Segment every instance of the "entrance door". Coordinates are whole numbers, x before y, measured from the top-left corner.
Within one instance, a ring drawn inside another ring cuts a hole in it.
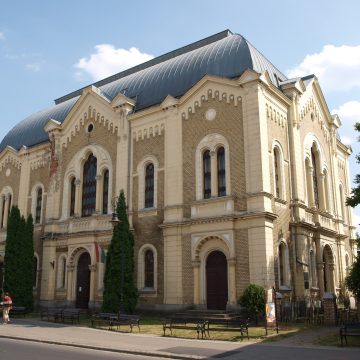
[[[210,309],[225,310],[227,305],[228,297],[227,263],[226,256],[222,252],[218,251],[214,251],[210,253],[206,261],[206,275],[207,297],[207,308]]]
[[[88,308],[89,299],[90,291],[90,271],[89,266],[91,262],[89,253],[83,253],[80,257],[78,261],[77,272],[77,280],[76,285],[77,283],[76,294],[76,308]]]

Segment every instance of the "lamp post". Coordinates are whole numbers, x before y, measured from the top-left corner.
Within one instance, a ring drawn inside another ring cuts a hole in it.
[[[120,275],[120,303],[119,307],[120,312],[124,312],[123,296],[124,280],[124,249],[121,249],[121,254]],[[120,221],[117,215],[117,205],[119,200],[118,196],[112,198],[111,202],[113,209],[113,211],[111,221],[113,228],[114,230],[116,226]]]

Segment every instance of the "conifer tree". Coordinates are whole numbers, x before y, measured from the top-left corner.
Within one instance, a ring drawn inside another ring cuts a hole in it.
[[[104,280],[103,304],[102,309],[106,312],[116,312],[120,310],[132,314],[136,306],[138,294],[135,286],[134,271],[134,256],[133,252],[134,242],[133,236],[130,230],[126,210],[125,193],[121,190],[116,210],[119,221],[114,227],[113,234],[107,257]]]
[[[10,212],[9,220],[7,226],[7,235],[5,249],[5,267],[4,290],[10,293],[14,304],[18,306],[24,306],[31,311],[33,307],[33,295],[32,291],[33,283],[33,256],[34,252],[33,245],[33,226],[31,214],[26,221],[24,217],[20,216],[20,212],[17,206],[13,206]]]

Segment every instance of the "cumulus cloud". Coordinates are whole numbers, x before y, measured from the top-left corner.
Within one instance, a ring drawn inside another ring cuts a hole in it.
[[[337,108],[331,111],[332,114],[338,114],[342,123],[342,125],[340,129],[340,133],[341,137],[343,143],[354,146],[357,143],[359,134],[354,130],[354,126],[356,122],[360,122],[360,101],[348,101]]]
[[[95,52],[88,57],[81,58],[75,65],[75,68],[79,70],[75,73],[75,77],[79,80],[83,80],[85,74],[89,74],[94,81],[101,79],[149,60],[153,58],[152,55],[140,52],[136,47],[132,47],[128,50],[120,48],[116,49],[112,44],[101,44],[95,46]]]
[[[329,45],[325,45],[319,53],[311,54],[307,55],[299,65],[287,71],[288,77],[291,78],[303,76],[311,74],[315,74],[319,79],[321,86],[328,91],[348,91],[354,88],[360,87],[360,45],[356,46],[349,46],[345,45],[339,46]]]

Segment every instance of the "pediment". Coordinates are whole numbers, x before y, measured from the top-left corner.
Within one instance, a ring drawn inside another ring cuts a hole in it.
[[[178,105],[179,101],[179,100],[170,95],[168,95],[163,101],[160,105],[162,109],[166,109]]]
[[[243,73],[238,79],[237,81],[239,85],[242,85],[249,82],[255,81],[260,79],[260,74],[250,69],[248,69],[243,72]]]
[[[45,132],[49,133],[50,132],[56,130],[60,130],[61,128],[61,122],[58,121],[53,119],[50,119],[46,124],[44,127]]]
[[[126,107],[132,110],[134,107],[136,103],[136,101],[128,97],[121,93],[117,94],[111,103],[112,108],[122,107]]]

